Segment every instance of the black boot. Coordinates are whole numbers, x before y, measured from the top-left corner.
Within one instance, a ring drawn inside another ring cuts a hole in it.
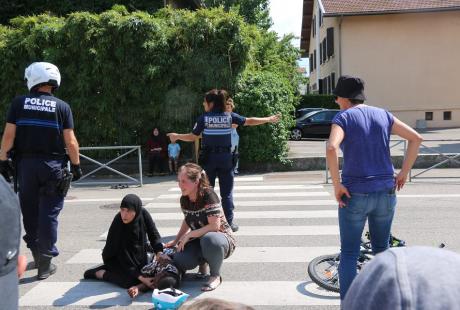
[[[48,278],[51,275],[55,273],[57,269],[56,265],[52,264],[51,261],[53,257],[49,255],[41,254],[40,256],[38,268],[38,279],[41,280]]]
[[[38,268],[39,262],[40,254],[38,250],[39,249],[31,249],[31,252],[33,257],[33,261],[29,262],[27,265],[26,270],[30,270]]]

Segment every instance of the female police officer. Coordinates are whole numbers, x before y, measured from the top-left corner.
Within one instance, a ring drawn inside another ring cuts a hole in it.
[[[209,178],[210,183],[214,188],[216,175],[219,179],[220,189],[222,204],[226,218],[233,231],[237,231],[238,227],[233,221],[233,210],[234,208],[232,195],[234,178],[233,165],[233,157],[231,151],[231,136],[232,124],[248,126],[253,126],[268,123],[275,123],[279,121],[280,115],[273,115],[268,117],[258,118],[254,117],[248,118],[239,115],[235,113],[225,113],[225,104],[228,98],[227,91],[214,89],[206,93],[203,104],[205,111],[197,120],[193,128],[192,133],[185,134],[169,133],[168,135],[172,141],[177,140],[192,142],[196,140],[202,133],[202,144],[200,158],[200,163],[204,168]]]
[[[37,62],[31,64],[25,71],[25,78],[30,94],[17,97],[12,101],[8,114],[0,151],[0,167],[5,167],[8,152],[14,147],[19,187],[19,195],[25,232],[24,240],[32,252],[38,272],[38,279],[45,279],[56,271],[56,266],[51,263],[51,259],[59,254],[55,245],[57,240],[57,218],[63,206],[64,200],[63,193],[57,189],[63,178],[63,167],[67,164],[65,147],[67,147],[73,174],[75,180],[81,177],[81,170],[79,164],[79,147],[73,131],[73,119],[71,110],[68,104],[52,95],[52,91],[59,87],[61,78],[58,68],[52,64],[44,62]]]

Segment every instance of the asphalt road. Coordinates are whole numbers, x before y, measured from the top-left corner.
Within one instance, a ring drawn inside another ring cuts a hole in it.
[[[335,251],[339,248],[338,224],[331,186],[323,184],[324,176],[321,172],[293,172],[252,175],[237,177],[235,194],[237,221],[241,228],[237,235],[238,249],[224,264],[222,270],[223,284],[212,293],[199,293],[201,282],[186,278],[182,288],[194,298],[215,297],[247,303],[259,309],[339,309],[338,295],[320,289],[310,281],[306,272],[308,261],[314,257]],[[141,188],[111,189],[106,187],[78,188],[71,189],[60,218],[58,247],[61,253],[55,260],[59,268],[57,273],[46,280],[38,282],[35,278],[36,271],[27,271],[20,284],[20,309],[50,309],[58,306],[66,309],[85,308],[113,308],[121,306],[129,306],[135,309],[151,309],[150,294],[145,294],[134,300],[130,300],[125,291],[103,282],[82,280],[83,271],[100,261],[100,251],[104,245],[104,235],[117,211],[122,197],[128,193],[138,193],[151,213],[164,239],[169,241],[180,225],[177,185],[172,177],[148,179],[150,183]],[[444,242],[448,249],[460,253],[460,238],[458,234],[460,186],[460,178],[446,181],[439,179],[424,179],[407,185],[400,193],[393,229],[394,235],[405,240],[409,246],[417,245],[436,246]],[[22,251],[31,261],[31,255],[22,243]]]

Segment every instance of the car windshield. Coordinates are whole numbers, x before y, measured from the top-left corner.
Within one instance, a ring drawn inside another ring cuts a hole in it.
[[[321,111],[313,111],[311,112],[310,112],[304,115],[299,118],[297,118],[297,121],[302,121],[311,116]]]

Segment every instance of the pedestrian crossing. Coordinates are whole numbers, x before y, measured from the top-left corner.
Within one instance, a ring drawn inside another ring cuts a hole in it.
[[[322,185],[293,182],[266,181],[262,176],[236,177],[234,190],[235,204],[235,221],[251,225],[240,224],[240,230],[236,233],[237,247],[232,256],[225,260],[222,269],[223,284],[214,291],[203,294],[200,289],[203,282],[185,278],[181,289],[191,295],[192,299],[198,298],[211,297],[240,302],[256,306],[270,306],[282,309],[286,306],[308,307],[313,306],[338,306],[340,302],[338,295],[321,289],[309,279],[306,271],[309,261],[318,256],[338,252],[339,248],[339,231],[337,221],[337,204]],[[45,307],[50,306],[73,307],[108,307],[127,306],[151,309],[151,294],[146,293],[133,300],[129,298],[125,290],[105,282],[85,280],[75,281],[63,281],[54,275],[45,281],[37,283],[21,297],[19,302],[21,307]],[[176,235],[183,217],[179,205],[180,191],[175,184],[171,183],[170,189],[158,191],[158,196],[146,192],[144,197],[140,195],[152,216],[161,235],[168,241]],[[102,262],[101,253],[107,233],[108,225],[92,238],[99,241],[100,248],[74,248],[72,256],[65,260],[64,268],[83,271]],[[299,241],[309,237],[308,246]],[[293,219],[294,225],[285,222]],[[329,240],[325,244],[322,240]]]

